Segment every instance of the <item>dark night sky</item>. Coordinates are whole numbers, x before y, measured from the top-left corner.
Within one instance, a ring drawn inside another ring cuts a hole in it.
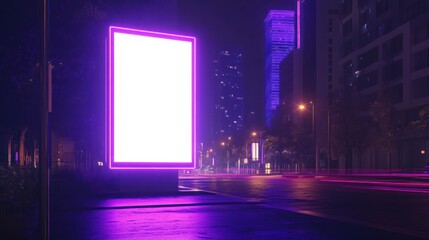
[[[177,12],[170,9],[176,5],[173,0],[168,1],[150,0],[125,0],[119,1],[113,0],[97,1],[75,0],[77,1],[64,0],[63,4],[69,4],[81,5],[87,2],[100,2],[107,10],[108,25],[117,23],[128,24],[132,27],[141,25],[154,28],[149,30],[157,30],[156,24],[164,24],[161,22],[177,18],[178,22],[172,24],[174,28],[178,27],[180,33],[196,36],[198,49],[198,80],[201,92],[199,103],[202,117],[200,122],[203,134],[207,134],[209,113],[213,108],[213,92],[214,84],[211,74],[211,63],[217,53],[222,47],[229,46],[238,47],[243,50],[244,72],[245,115],[252,111],[256,113],[258,125],[262,125],[263,119],[264,83],[264,18],[270,9],[290,9],[295,1],[279,0],[177,0]],[[2,2],[0,13],[0,25],[4,33],[13,35],[8,39],[19,38],[21,29],[36,28],[37,35],[40,13],[36,11],[39,1],[25,0]],[[33,47],[38,48],[38,42]],[[177,16],[169,16],[177,13]]]
[[[207,108],[202,111],[207,112],[213,110],[213,102],[209,101],[212,99],[214,83],[211,77],[211,62],[214,58],[216,53],[223,47],[228,46],[236,46],[243,49],[244,77],[245,116],[253,110],[256,114],[257,125],[262,126],[263,121],[264,99],[264,80],[265,52],[264,45],[265,41],[264,24],[264,19],[270,9],[291,9],[292,6],[289,1],[281,0],[210,0],[203,1],[199,0],[179,0],[179,16],[181,28],[187,33],[195,35],[198,39],[199,75],[198,73],[199,81],[203,86],[202,91],[206,94],[201,103]],[[203,119],[200,124],[203,125],[210,122]],[[211,116],[208,114],[203,114],[207,117]]]

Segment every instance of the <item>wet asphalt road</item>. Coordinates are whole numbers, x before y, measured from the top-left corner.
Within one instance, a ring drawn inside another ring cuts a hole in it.
[[[287,178],[280,176],[227,176],[182,177],[178,183],[184,186],[236,197],[244,200],[261,202],[263,206],[297,212],[319,217],[376,228],[419,237],[429,238],[429,186],[427,182],[405,179],[377,179],[361,177],[357,179],[339,178]]]
[[[360,179],[358,183],[346,179],[308,178],[286,178],[279,176],[195,176],[179,178],[179,183],[183,188],[180,192],[164,195],[138,196],[100,195],[81,192],[81,188],[72,182],[53,182],[51,218],[51,239],[103,239],[107,240],[134,239],[274,239],[319,240],[368,239],[411,240],[419,237],[429,239],[427,217],[429,196],[426,190],[426,183],[420,184],[413,183],[409,184],[394,181],[382,184],[372,180]]]

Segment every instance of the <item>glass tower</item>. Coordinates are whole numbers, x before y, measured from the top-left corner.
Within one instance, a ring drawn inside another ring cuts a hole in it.
[[[215,133],[217,140],[224,139],[230,136],[234,135],[242,130],[243,126],[243,70],[242,51],[235,49],[225,49],[220,51],[218,56],[213,62],[213,71],[214,77],[217,87],[217,91],[215,105]]]
[[[280,63],[288,54],[291,50],[295,48],[296,37],[295,36],[295,11],[289,10],[271,10],[265,18],[265,32],[266,46],[265,55],[266,53],[265,64],[265,124],[268,128],[271,127],[272,120],[277,109],[280,103]]]

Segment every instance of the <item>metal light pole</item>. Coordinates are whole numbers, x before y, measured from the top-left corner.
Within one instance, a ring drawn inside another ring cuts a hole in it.
[[[259,167],[260,171],[265,166],[264,155],[264,141],[263,137],[264,131],[257,131],[259,132],[253,131],[251,135],[253,136],[251,137],[257,137],[257,141],[256,142],[258,147],[257,156],[258,154],[257,159],[259,162]]]
[[[199,156],[200,154],[199,159],[199,164],[198,169],[199,167],[199,173],[202,173],[203,169],[203,158],[204,144],[202,143],[200,143],[200,149]]]
[[[310,103],[312,107],[312,129],[314,145],[315,163],[315,173],[318,174],[319,162],[319,157],[317,143],[316,135],[315,120],[315,103],[312,101],[310,101]]]
[[[330,174],[330,169],[331,153],[331,132],[330,115],[330,110],[328,110],[328,165],[327,163],[328,170],[328,174]]]
[[[39,221],[40,225],[40,236],[42,240],[50,240],[50,230],[49,226],[50,222],[49,215],[49,190],[50,186],[49,171],[50,149],[49,113],[50,109],[50,90],[51,90],[49,78],[51,67],[48,61],[48,0],[42,0],[41,5],[42,15],[41,28],[42,32],[41,45],[41,66],[40,70],[41,74],[41,86],[40,91],[41,95],[40,110],[41,124],[39,168],[40,173],[39,177],[40,189],[40,217]]]
[[[264,140],[262,136],[263,134],[263,132],[261,131],[259,136],[261,152],[261,163],[263,166],[263,168],[265,163],[264,154]]]
[[[227,174],[231,173],[230,172],[230,158],[229,147],[228,145],[227,152]]]
[[[315,174],[319,173],[318,172],[319,158],[317,148],[318,150],[316,137],[315,118],[315,104],[312,100],[308,103],[311,105],[312,117],[312,131],[314,148],[315,162]],[[298,104],[298,109],[302,111],[306,110],[306,105],[304,104],[300,104],[299,106]]]
[[[230,151],[229,146],[230,148],[230,142],[232,138],[230,137],[228,137],[228,142],[222,141],[221,144],[222,147],[226,147],[226,151],[227,163],[227,172],[229,175],[230,161]]]
[[[231,156],[230,146],[232,138],[233,137],[228,137],[227,150],[227,171],[228,175],[230,172],[230,156],[231,158],[230,154]]]

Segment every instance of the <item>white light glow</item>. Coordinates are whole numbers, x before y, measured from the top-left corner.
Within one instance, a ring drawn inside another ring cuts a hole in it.
[[[259,143],[252,143],[251,148],[252,146],[252,160],[255,161],[259,160]]]
[[[109,145],[113,150],[113,163],[192,163],[194,148],[194,93],[194,42],[148,34],[131,34],[127,32],[113,32],[111,39],[113,43],[113,54],[111,61],[111,87],[113,91],[110,102],[114,107],[110,117],[113,122],[113,136]],[[159,168],[155,165],[148,168]]]

